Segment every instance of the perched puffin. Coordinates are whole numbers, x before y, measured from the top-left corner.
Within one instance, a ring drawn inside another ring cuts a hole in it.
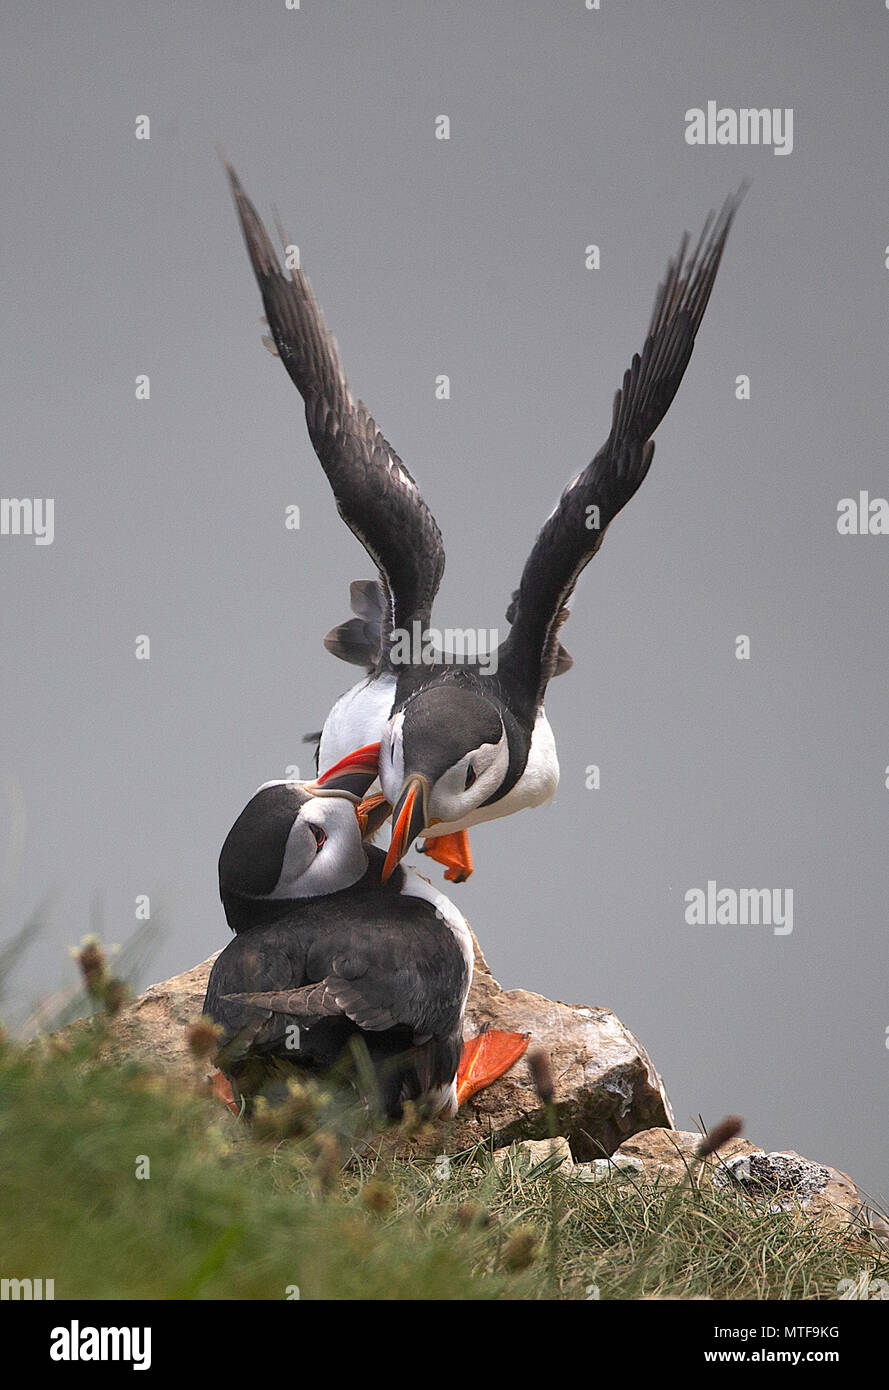
[[[460,1101],[495,1079],[525,1051],[526,1034],[493,1033],[463,1044],[463,1016],[473,968],[473,943],[462,913],[441,893],[404,865],[382,882],[383,851],[362,841],[362,816],[351,795],[321,791],[312,783],[268,782],[256,792],[230,829],[219,858],[220,895],[234,938],[213,963],[203,1010],[222,1030],[220,1068],[249,1105],[257,1094],[279,1099],[293,1070],[326,1072],[342,1058],[354,1036],[363,1037],[375,1070],[381,1109],[390,1118],[400,1118],[405,1100],[415,1101],[430,1116],[453,1116]]]
[[[607,527],[644,481],[655,451],[652,436],[672,402],[689,361],[743,188],[709,219],[692,254],[686,236],[659,289],[643,351],[634,357],[615,396],[610,435],[590,463],[567,487],[537,537],[506,615],[511,626],[494,663],[393,662],[393,637],[427,630],[445,562],[441,533],[410,474],[361,402],[354,403],[333,341],[303,271],[285,276],[264,226],[230,166],[226,167],[276,352],[303,397],[310,438],[334,492],[338,510],[379,568],[379,581],[352,585],[354,618],[329,634],[325,644],[344,659],[368,666],[368,674],[334,704],[319,738],[319,782],[378,769],[383,796],[392,808],[392,837],[382,876],[389,875],[419,833],[425,834],[425,852],[447,866],[445,877],[460,882],[473,870],[467,828],[551,799],[560,776],[554,738],[543,707],[548,680],[572,664],[557,640],[577,578],[601,545]]]

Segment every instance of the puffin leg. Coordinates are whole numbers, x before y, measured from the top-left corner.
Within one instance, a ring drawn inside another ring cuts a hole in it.
[[[473,873],[473,862],[467,830],[460,831],[425,840],[422,848],[418,847],[418,851],[427,855],[433,860],[446,866],[445,879],[457,883],[465,881]]]
[[[459,1106],[480,1090],[490,1085],[512,1067],[527,1049],[530,1037],[529,1033],[517,1033],[487,1028],[475,1037],[464,1041],[463,1050],[457,1074],[457,1102]]]
[[[221,1071],[217,1070],[213,1074],[209,1082],[211,1093],[220,1101],[236,1116],[240,1114],[240,1107],[235,1098],[229,1080]]]

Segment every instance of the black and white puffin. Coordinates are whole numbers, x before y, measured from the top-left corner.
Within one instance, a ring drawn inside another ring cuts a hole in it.
[[[644,481],[655,451],[652,436],[672,402],[688,364],[743,189],[708,220],[692,254],[686,236],[659,289],[643,351],[634,356],[615,397],[610,435],[590,463],[567,487],[536,539],[507,613],[511,626],[494,663],[393,662],[393,637],[426,631],[445,565],[440,531],[407,469],[380,432],[363,403],[354,403],[333,341],[302,269],[285,276],[264,226],[230,166],[226,167],[276,352],[303,397],[310,438],[334,493],[339,512],[379,568],[379,584],[353,584],[354,619],[327,635],[326,645],[347,660],[368,666],[368,674],[334,704],[319,739],[319,781],[378,769],[383,796],[392,807],[392,838],[383,873],[389,874],[419,833],[426,835],[424,851],[447,866],[445,877],[459,882],[472,871],[467,828],[550,800],[560,777],[554,737],[543,707],[548,681],[571,663],[557,640],[577,578],[601,545],[607,527]]]
[[[463,1046],[463,1016],[473,968],[472,937],[459,910],[427,881],[403,865],[383,883],[383,851],[362,841],[362,816],[350,794],[322,792],[312,783],[271,782],[258,789],[230,829],[219,858],[219,886],[227,921],[236,935],[213,964],[203,1010],[223,1030],[218,1064],[247,1103],[259,1094],[278,1099],[293,1071],[326,1072],[341,1060],[355,1034],[363,1037],[376,1073],[381,1109],[396,1119],[409,1099],[431,1116],[452,1116],[461,1101],[502,1074],[523,1052],[528,1040],[524,1034],[485,1033]]]

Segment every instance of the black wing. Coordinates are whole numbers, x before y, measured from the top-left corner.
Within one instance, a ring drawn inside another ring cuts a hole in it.
[[[250,1052],[273,1052],[284,1047],[287,1037],[286,1027],[288,1020],[276,1015],[272,1009],[260,1010],[246,1007],[233,996],[233,992],[250,988],[256,980],[265,988],[285,988],[295,979],[300,977],[301,965],[285,936],[273,927],[235,937],[219,955],[211,970],[203,1010],[223,1031],[223,1051],[227,1065],[237,1064]]]
[[[274,1014],[297,1019],[304,1022],[324,1017],[344,1016],[364,1031],[381,1031],[391,1029],[402,1023],[409,1024],[413,1020],[400,1017],[401,1012],[392,997],[397,991],[386,991],[384,999],[378,990],[371,996],[361,988],[361,983],[331,975],[317,983],[292,990],[236,993],[225,996],[226,1003],[255,1009],[261,1013],[270,1009]]]
[[[427,625],[446,561],[440,531],[412,476],[380,432],[362,401],[354,404],[337,350],[305,275],[298,269],[285,276],[264,226],[230,166],[226,165],[245,239],[277,352],[304,400],[310,438],[332,488],[340,514],[377,564],[388,600],[387,638],[390,627],[407,628],[415,620]]]
[[[289,1018],[308,1024],[314,1019],[344,1016],[361,1029],[374,1033],[405,1025],[419,1036],[446,1036],[457,1026],[469,969],[449,931],[434,921],[430,907],[430,927],[417,926],[408,919],[416,912],[416,900],[408,900],[406,906],[393,894],[380,914],[356,904],[356,932],[346,928],[323,933],[307,952],[306,972],[311,983],[271,984],[254,974],[252,984],[242,984],[223,998],[224,1008],[255,1011],[254,1017],[265,1017],[269,1011],[284,1023]]]
[[[598,551],[608,525],[634,494],[647,474],[655,448],[651,437],[670,406],[684,374],[711,293],[731,223],[745,189],[727,200],[718,218],[709,217],[693,254],[687,259],[687,234],[660,287],[643,352],[634,356],[615,398],[610,436],[585,470],[565,489],[559,503],[542,528],[529,557],[508,615],[513,625],[500,651],[499,666],[509,671],[511,680],[539,705],[559,662],[558,631],[567,614],[565,605],[583,568]]]
[[[309,902],[300,918],[253,928],[236,936],[214,962],[203,1010],[231,1036],[255,1050],[272,1049],[285,1039],[287,1024],[340,1016],[371,1033],[405,1025],[419,1035],[448,1035],[459,1023],[464,990],[468,983],[468,967],[451,932],[435,915],[433,906],[397,892],[356,893],[337,895],[337,924],[316,923]]]

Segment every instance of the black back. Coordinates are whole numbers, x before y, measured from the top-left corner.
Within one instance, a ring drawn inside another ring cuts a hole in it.
[[[456,939],[430,902],[400,893],[405,875],[400,867],[385,886],[380,880],[383,853],[370,845],[368,874],[352,887],[324,897],[278,903],[279,915],[240,932],[214,962],[203,1009],[224,1031],[219,1064],[243,1095],[272,1094],[289,1071],[325,1072],[342,1062],[352,1037],[361,1036],[374,1064],[382,1107],[387,1116],[398,1117],[404,1098],[419,1099],[432,1088],[449,1084],[455,1075],[462,1048],[462,1006],[469,973]],[[331,979],[348,985],[350,1012],[361,1018],[390,1014],[393,1027],[365,1029],[343,1012],[303,1018],[257,1007],[226,996],[296,990]],[[298,1047],[294,1047],[294,1024],[298,1029]],[[415,1046],[415,1037],[429,1040]]]

